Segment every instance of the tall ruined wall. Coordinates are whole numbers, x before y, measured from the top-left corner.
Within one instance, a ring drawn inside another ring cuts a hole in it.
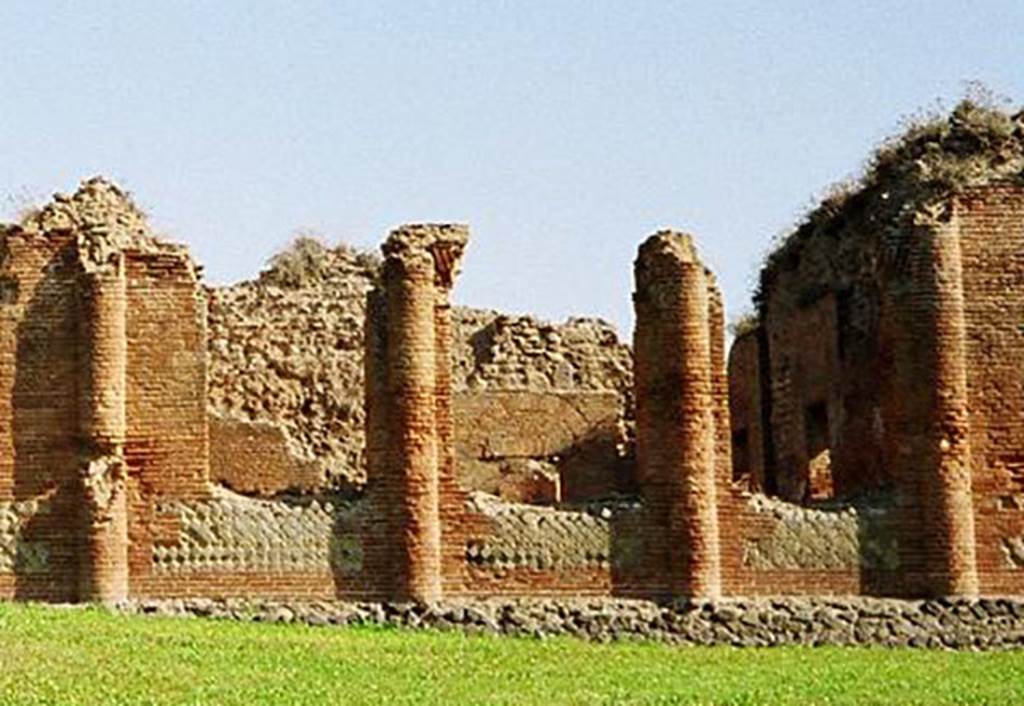
[[[963,278],[964,315],[966,327],[966,364],[970,418],[970,442],[978,574],[982,593],[1016,593],[1024,589],[1024,389],[1019,380],[1024,361],[1021,315],[1024,308],[1024,186],[1009,184],[968,191],[957,202]]]
[[[883,257],[876,226],[862,218],[845,221],[820,236],[803,242],[798,250],[779,258],[762,288],[761,320],[767,352],[758,351],[768,364],[760,373],[768,378],[762,389],[769,395],[767,421],[772,455],[764,461],[781,497],[794,501],[856,494],[886,483],[882,461],[878,423],[880,408],[876,375],[879,364],[878,336],[879,284],[874,265]]]
[[[203,306],[193,266],[183,248],[155,240],[142,215],[123,192],[102,179],[91,179],[72,196],[61,195],[17,225],[2,228],[4,310],[1,378],[6,422],[0,432],[8,451],[0,468],[0,487],[6,508],[1,542],[10,550],[13,575],[0,572],[1,590],[20,596],[107,601],[120,600],[127,596],[130,572],[145,571],[151,560],[142,538],[152,496],[169,493],[198,497],[206,493],[207,467]]]
[[[366,294],[376,279],[378,265],[371,257],[343,248],[318,250],[315,273],[304,278],[283,279],[273,267],[256,280],[209,290],[209,403],[216,416],[210,430],[213,449],[233,443],[243,431],[236,423],[255,422],[265,425],[250,432],[262,440],[268,439],[266,424],[281,428],[291,462],[279,467],[257,460],[250,473],[260,480],[244,484],[252,459],[239,457],[239,464],[223,465],[231,459],[221,455],[213,472],[232,487],[272,492],[288,488],[343,487],[365,481],[362,342]],[[594,319],[572,319],[558,326],[528,318],[454,307],[453,378],[456,415],[472,414],[483,405],[502,405],[522,424],[510,432],[525,441],[544,421],[534,415],[544,409],[560,416],[560,403],[590,409],[615,395],[620,412],[592,417],[546,417],[550,423],[569,430],[570,443],[540,448],[530,457],[540,464],[554,465],[583,492],[603,492],[617,486],[613,479],[623,475],[625,431],[620,423],[631,382],[631,354],[609,325]],[[529,475],[516,470],[526,460],[518,453],[482,453],[482,435],[460,438],[461,460],[481,489],[495,490],[502,483],[515,498],[523,496],[512,488],[524,485]]]
[[[1017,391],[1020,280],[1016,261],[1021,245],[1021,177],[1024,173],[1024,112],[1014,115],[964,102],[949,117],[916,127],[879,151],[859,188],[826,201],[771,257],[763,273],[758,300],[768,363],[758,373],[768,376],[769,464],[783,496],[798,501],[834,493],[848,496],[878,486],[894,491],[899,574],[879,590],[942,595],[1021,590],[1015,550],[1021,522],[1015,480],[1021,399]],[[828,464],[815,464],[814,451],[827,448]]]
[[[867,172],[856,187],[834,191],[768,258],[756,297],[764,333],[767,384],[770,431],[765,443],[767,468],[775,473],[782,496],[795,500],[832,494],[849,495],[894,482],[882,456],[884,416],[878,372],[890,364],[891,351],[879,348],[881,307],[909,250],[902,246],[934,212],[967,189],[1018,179],[1024,171],[1024,113],[1011,114],[965,100],[950,115],[913,125],[905,134],[886,142],[871,158]],[[822,439],[827,440],[828,458],[821,456]],[[913,370],[900,371],[908,381],[913,379]]]
[[[5,560],[0,563],[0,595],[7,597],[73,600],[77,594],[79,548],[77,537],[78,494],[75,485],[78,467],[77,304],[71,234],[50,238],[40,233],[6,226],[2,233],[2,302],[0,306],[0,505],[3,509],[0,538]]]

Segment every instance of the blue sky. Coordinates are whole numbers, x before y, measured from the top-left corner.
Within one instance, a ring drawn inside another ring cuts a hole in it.
[[[73,2],[4,0],[0,5],[0,214],[9,218],[26,199],[39,201],[94,174],[109,175],[131,190],[161,231],[189,244],[216,284],[250,277],[301,228],[319,231],[329,239],[374,248],[397,223],[430,220],[469,222],[474,237],[455,296],[459,303],[558,318],[594,314],[614,321],[626,337],[631,329],[631,263],[640,240],[663,226],[692,231],[723,285],[731,317],[747,306],[757,266],[775,235],[786,230],[828,184],[858,171],[872,147],[899,127],[901,116],[961,96],[966,81],[981,80],[997,93],[1024,103],[1024,4],[1018,0],[859,2],[532,2],[302,2],[145,0]]]

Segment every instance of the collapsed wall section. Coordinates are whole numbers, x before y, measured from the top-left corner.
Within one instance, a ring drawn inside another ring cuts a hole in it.
[[[380,265],[371,256],[344,247],[328,248],[303,241],[306,259],[296,265],[297,247],[280,255],[259,279],[208,291],[211,433],[215,436],[213,476],[217,481],[270,496],[277,492],[357,489],[365,481],[362,342],[366,295],[380,276]],[[510,410],[508,433],[528,445],[532,429],[544,423],[566,427],[559,415],[567,404],[590,410],[615,397],[615,411],[595,419],[573,416],[571,433],[564,446],[539,448],[528,458],[475,444],[479,439],[460,439],[457,452],[467,487],[490,491],[500,486],[508,500],[532,500],[529,466],[560,477],[563,500],[581,501],[631,488],[628,428],[632,367],[630,347],[620,342],[613,328],[600,320],[577,318],[553,325],[529,317],[458,307],[452,307],[453,411],[463,417],[487,406]],[[255,463],[249,454],[217,454],[217,446],[250,436],[283,464]],[[279,428],[281,442],[271,449],[270,425]],[[257,483],[243,483],[250,473],[260,477]]]

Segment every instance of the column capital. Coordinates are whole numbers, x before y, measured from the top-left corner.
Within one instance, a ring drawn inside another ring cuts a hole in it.
[[[447,289],[451,287],[458,272],[461,259],[469,238],[468,226],[461,224],[449,224],[409,224],[401,226],[392,231],[382,247],[382,251],[386,260],[400,262],[405,270],[409,271],[428,265],[432,268],[435,285]]]

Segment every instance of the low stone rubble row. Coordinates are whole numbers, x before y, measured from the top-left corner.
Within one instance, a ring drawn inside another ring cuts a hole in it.
[[[505,599],[449,600],[435,604],[322,601],[281,601],[250,599],[138,599],[122,604],[119,609],[130,614],[185,616],[273,623],[292,623],[320,626],[378,625],[545,638],[568,635],[593,641],[652,640],[683,645],[729,645],[739,647],[803,645],[871,646],[969,650],[1024,649],[1024,598],[907,600],[868,598],[783,598],[765,599],[727,599],[716,601],[680,601],[670,604],[628,599]]]

